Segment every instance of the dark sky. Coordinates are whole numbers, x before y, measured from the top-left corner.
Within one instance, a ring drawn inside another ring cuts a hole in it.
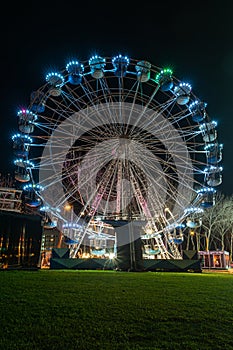
[[[1,137],[0,172],[9,172],[12,166],[13,158],[11,143],[11,137],[17,129],[17,112],[19,107],[27,105],[29,101],[30,93],[40,87],[44,82],[45,75],[49,69],[63,69],[69,59],[75,57],[79,60],[86,60],[95,52],[103,56],[112,56],[121,53],[136,59],[145,59],[157,66],[163,67],[167,65],[172,66],[175,76],[190,83],[200,99],[208,103],[207,110],[210,117],[218,122],[218,141],[224,144],[223,157],[223,184],[217,188],[226,194],[233,194],[232,176],[233,170],[232,148],[233,142],[233,104],[232,91],[233,69],[233,4],[230,0],[216,1],[203,0],[199,1],[145,1],[136,2],[124,1],[68,1],[64,2],[52,1],[29,2],[27,6],[21,3],[7,2],[5,12],[1,11],[0,19],[1,39],[1,84],[0,123]]]

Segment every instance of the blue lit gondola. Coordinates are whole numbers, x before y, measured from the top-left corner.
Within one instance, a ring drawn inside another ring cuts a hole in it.
[[[40,185],[36,185],[28,184],[23,187],[23,188],[25,196],[24,202],[27,207],[34,208],[38,208],[41,204],[41,199],[38,197],[37,192],[41,190],[41,186]]]
[[[176,85],[174,89],[174,93],[176,96],[176,100],[179,105],[184,105],[188,103],[190,98],[190,94],[192,89],[191,85],[187,83],[180,83],[177,87]]]
[[[70,245],[75,245],[79,243],[79,241],[77,240],[72,239],[66,236],[65,235],[63,240],[65,244]]]
[[[39,91],[33,91],[30,96],[31,106],[31,111],[35,113],[43,113],[45,110],[45,106],[46,98],[45,94]]]
[[[106,249],[91,249],[91,255],[100,256],[102,256],[106,254]]]
[[[200,202],[201,207],[207,209],[205,208],[209,208],[213,206],[214,206],[215,202],[215,198],[216,190],[213,188],[206,187],[197,191],[197,193],[201,198],[201,204]]]
[[[207,103],[196,100],[189,105],[189,109],[192,115],[192,118],[194,122],[199,122],[203,121],[206,115],[206,113],[205,109],[207,105]]]
[[[73,85],[78,85],[81,83],[84,70],[84,68],[83,64],[82,64],[77,61],[71,61],[66,65],[66,69],[68,73],[68,81]]]
[[[22,134],[16,134],[12,136],[13,146],[14,155],[18,158],[22,158],[26,159],[28,156],[29,150],[29,146],[32,142],[32,140],[28,135]]]
[[[112,60],[112,63],[114,67],[114,73],[117,77],[121,77],[125,76],[127,72],[127,68],[129,64],[129,58],[127,56],[117,55],[119,56],[115,56]]]

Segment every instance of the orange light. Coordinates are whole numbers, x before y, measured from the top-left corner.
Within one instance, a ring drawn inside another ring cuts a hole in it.
[[[70,204],[66,204],[64,207],[64,209],[68,211],[71,210],[72,206]]]

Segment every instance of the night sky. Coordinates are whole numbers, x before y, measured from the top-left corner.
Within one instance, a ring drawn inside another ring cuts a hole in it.
[[[233,104],[232,91],[233,69],[233,4],[230,0],[216,1],[203,0],[201,1],[148,1],[134,2],[114,1],[110,2],[86,1],[67,1],[62,3],[50,1],[31,2],[30,6],[10,2],[6,4],[5,12],[1,11],[1,82],[0,125],[1,135],[0,172],[4,173],[11,172],[13,167],[13,155],[11,143],[11,137],[17,130],[17,112],[20,107],[25,106],[29,103],[30,93],[45,83],[45,74],[52,69],[59,70],[64,68],[67,62],[71,59],[85,60],[97,53],[102,56],[113,56],[120,53],[135,59],[144,59],[159,67],[171,66],[176,77],[191,84],[195,93],[199,98],[207,103],[207,111],[212,120],[217,120],[218,140],[224,145],[223,154],[223,184],[217,188],[227,195],[233,194],[232,176],[233,170],[232,148],[233,142]]]

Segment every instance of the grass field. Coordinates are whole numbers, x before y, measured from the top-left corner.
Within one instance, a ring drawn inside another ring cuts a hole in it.
[[[192,349],[233,349],[233,274],[216,272],[210,273],[138,272],[46,270],[36,271],[1,271],[0,276],[0,306],[1,310],[0,345],[1,350],[37,350],[108,349],[170,349],[174,350],[179,349],[185,350]]]

